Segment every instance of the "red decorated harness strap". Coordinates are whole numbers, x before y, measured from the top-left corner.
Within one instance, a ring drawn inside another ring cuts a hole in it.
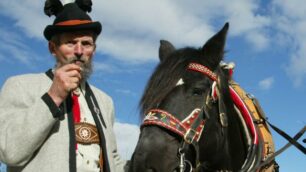
[[[198,114],[199,116],[201,110],[197,108],[187,117],[182,121],[179,120],[169,113],[165,111],[158,109],[152,109],[146,116],[141,127],[147,126],[150,125],[156,125],[167,129],[177,134],[183,138],[186,140],[184,141],[191,143],[195,141],[198,142],[202,133],[204,127],[205,121],[201,120],[200,124],[194,129],[192,129],[192,125],[198,117]]]
[[[191,63],[188,65],[188,69],[191,70],[199,72],[209,77],[211,80],[216,81],[217,79],[217,75],[213,72],[207,67],[203,65],[196,63]]]
[[[258,135],[255,124],[253,123],[253,119],[251,114],[243,100],[240,97],[232,87],[230,85],[230,93],[233,101],[236,107],[238,108],[242,115],[249,129],[250,130],[253,137],[253,144],[258,144]]]

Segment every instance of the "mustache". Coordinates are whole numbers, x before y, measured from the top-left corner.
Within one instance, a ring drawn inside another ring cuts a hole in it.
[[[76,57],[73,57],[69,59],[68,58],[67,64],[75,63],[75,62],[79,61],[83,63],[87,62],[86,61],[85,58],[81,57],[83,56],[79,57],[75,56]]]
[[[83,63],[79,65],[81,66],[83,70],[81,71],[81,75],[82,77],[81,82],[83,82],[87,80],[90,76],[93,70],[92,68],[93,68],[91,60],[86,60],[86,58],[81,56],[80,57],[77,56],[73,57],[72,57],[66,60],[65,64],[71,64],[76,62],[78,61]]]

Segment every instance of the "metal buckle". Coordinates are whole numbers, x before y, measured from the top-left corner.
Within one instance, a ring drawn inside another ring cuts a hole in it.
[[[224,127],[228,127],[228,119],[225,113],[221,113],[219,114],[221,126]]]
[[[189,130],[188,128],[188,130],[184,136],[184,140],[189,144],[191,144],[193,141],[197,133],[198,132],[190,128]]]

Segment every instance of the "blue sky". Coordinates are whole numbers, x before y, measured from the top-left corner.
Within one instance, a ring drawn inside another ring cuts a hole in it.
[[[93,0],[92,19],[102,21],[103,29],[102,34],[98,39],[98,45],[94,62],[95,72],[90,81],[113,97],[116,108],[116,122],[115,127],[119,149],[124,158],[129,158],[137,141],[139,132],[138,128],[140,123],[138,107],[138,102],[147,81],[158,61],[158,55],[159,39],[167,39],[178,48],[186,46],[201,47],[207,39],[222,27],[225,22],[231,23],[226,47],[227,53],[224,61],[236,63],[234,78],[243,88],[257,97],[270,121],[284,130],[292,136],[306,124],[305,100],[306,89],[306,6],[299,0],[229,0],[191,0],[187,1],[181,0],[156,0],[152,1],[138,0]],[[42,33],[45,26],[53,22],[53,18],[49,18],[43,14],[43,0],[0,0],[0,87],[8,77],[19,74],[43,72],[54,66],[54,58],[49,54],[46,41]],[[277,158],[282,172],[301,171],[306,171],[306,156],[292,147]],[[287,142],[273,131],[273,133],[277,150]]]

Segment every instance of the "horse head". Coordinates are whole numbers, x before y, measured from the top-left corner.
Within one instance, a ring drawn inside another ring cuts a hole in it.
[[[242,165],[245,156],[245,152],[238,152],[239,149],[229,149],[229,147],[234,145],[237,147],[244,146],[240,136],[235,136],[237,139],[233,141],[228,139],[234,134],[239,135],[238,126],[228,125],[233,119],[229,117],[230,113],[235,113],[229,94],[228,87],[228,70],[221,68],[219,65],[223,58],[227,32],[229,26],[227,22],[224,27],[212,37],[200,48],[194,48],[188,47],[177,49],[168,41],[162,40],[159,49],[159,56],[160,62],[148,82],[140,103],[141,112],[145,121],[141,128],[141,133],[130,164],[130,171],[141,172],[166,172],[179,171],[179,165],[185,164],[184,168],[196,168],[200,171],[215,169],[222,169],[235,170]],[[214,100],[212,86],[217,82],[219,93],[222,96],[222,100]],[[228,132],[230,128],[235,132]],[[188,126],[194,127],[189,130]]]

